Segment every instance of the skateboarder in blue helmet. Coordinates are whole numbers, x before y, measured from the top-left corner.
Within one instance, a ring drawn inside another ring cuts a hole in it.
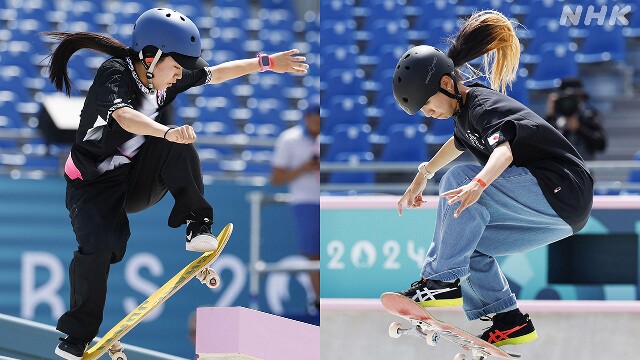
[[[200,160],[193,144],[197,138],[192,126],[168,126],[161,114],[180,93],[196,86],[220,83],[255,72],[268,71],[305,74],[308,66],[296,49],[271,54],[259,53],[256,57],[209,66],[201,56],[201,44],[199,30],[187,16],[165,7],[147,10],[136,20],[130,47],[108,36],[89,32],[49,32],[45,34],[59,41],[49,63],[49,78],[58,90],[71,94],[72,89],[67,67],[70,57],[80,49],[90,49],[112,56],[99,67],[87,94],[75,140],[65,165],[66,204],[78,245],[70,265],[70,309],[58,319],[57,329],[67,335],[56,347],[55,353],[66,359],[81,359],[88,344],[98,333],[102,321],[107,289],[107,281],[110,265],[123,260],[130,232],[127,214],[142,211],[157,203],[169,192],[176,201],[168,218],[168,226],[176,228],[186,224],[186,250],[204,252],[216,250],[218,242],[212,232],[213,208],[205,198]]]
[[[400,216],[404,207],[417,208],[424,204],[422,193],[428,181],[439,170],[466,151],[471,153],[480,164],[462,164],[451,167],[440,179],[436,229],[418,280],[401,293],[423,306],[462,306],[468,319],[489,319],[493,324],[479,337],[495,345],[520,344],[534,340],[538,336],[529,316],[520,312],[514,295],[496,260],[496,256],[522,253],[564,238],[582,229],[588,220],[593,200],[593,180],[582,158],[566,139],[547,122],[525,106],[504,94],[508,85],[514,80],[519,62],[520,45],[511,22],[503,14],[488,10],[473,14],[454,37],[446,54],[430,46],[418,46],[410,49],[400,58],[394,71],[392,87],[395,99],[405,112],[414,114],[421,110],[427,116],[442,122],[453,116],[455,127],[453,135],[429,161],[421,164],[415,177],[397,204]],[[491,89],[477,83],[466,84],[459,68],[478,57],[485,57],[485,76],[490,80]]]

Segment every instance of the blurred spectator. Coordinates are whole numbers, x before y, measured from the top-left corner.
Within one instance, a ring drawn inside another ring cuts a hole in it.
[[[319,203],[320,187],[319,171],[320,167],[320,149],[318,140],[320,132],[320,104],[313,103],[306,109],[304,116],[304,123],[286,130],[280,134],[276,142],[272,163],[272,181],[274,185],[288,184],[295,227],[301,253],[311,260],[320,260],[320,254],[320,207]],[[320,276],[319,272],[311,272],[311,278],[316,296],[315,305],[319,309],[319,292]]]
[[[594,160],[596,152],[604,151],[606,147],[606,135],[602,125],[602,116],[596,109],[587,102],[589,97],[583,88],[581,80],[574,78],[563,79],[558,91],[551,93],[548,98],[546,119],[567,138],[585,160]]]

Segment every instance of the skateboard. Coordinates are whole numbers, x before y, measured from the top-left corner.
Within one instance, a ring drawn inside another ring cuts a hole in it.
[[[403,329],[403,325],[397,322],[393,322],[389,327],[389,335],[393,338],[397,338],[403,335],[411,335],[424,338],[429,346],[436,346],[441,337],[456,344],[465,350],[471,353],[473,360],[483,360],[492,356],[507,359],[516,359],[522,356],[514,353],[509,353],[467,332],[447,323],[437,320],[425,309],[409,298],[397,293],[388,292],[381,295],[381,302],[386,311],[392,314],[403,318],[411,322],[411,327]],[[466,360],[467,358],[464,353],[458,353],[453,360]]]
[[[86,351],[81,359],[86,360],[90,360],[97,359],[107,352],[112,360],[128,360],[124,352],[124,348],[119,340],[131,330],[151,312],[158,306],[162,304],[193,278],[195,277],[201,282],[211,288],[217,287],[220,283],[220,278],[214,270],[209,267],[218,257],[227,243],[233,230],[233,224],[229,223],[222,230],[217,237],[219,245],[215,251],[205,253],[188,265],[174,276],[150,296],[105,334],[100,341]]]

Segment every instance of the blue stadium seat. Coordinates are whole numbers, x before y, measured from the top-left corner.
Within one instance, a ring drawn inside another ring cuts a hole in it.
[[[428,129],[425,138],[425,143],[429,145],[438,145],[443,144],[453,136],[455,125],[452,119],[431,119],[431,125]]]
[[[424,118],[422,114],[410,115],[400,108],[394,98],[392,97],[386,99],[385,105],[381,109],[383,113],[379,120],[375,130],[376,134],[386,136],[390,135],[390,131],[392,127],[398,124],[409,125],[418,125],[423,123]]]
[[[356,23],[353,19],[343,20],[321,21],[320,28],[321,35],[323,46],[334,45],[353,45],[355,41]]]
[[[360,171],[356,172],[335,172],[330,175],[329,179],[329,183],[340,183],[344,184],[355,183],[373,183],[375,180],[375,174],[371,171]],[[335,161],[347,163],[353,167],[358,167],[360,163],[365,163],[372,162],[374,158],[373,154],[370,152],[344,152],[336,155]]]
[[[294,33],[290,30],[281,30],[265,29],[261,29],[258,33],[258,39],[262,41],[264,45],[264,51],[269,53],[273,52],[282,51],[286,49],[288,50],[292,44],[295,40]]]
[[[625,15],[629,22],[628,26],[625,26],[622,31],[624,36],[628,38],[636,38],[640,37],[640,7],[636,6],[632,11],[631,15]]]
[[[285,9],[293,12],[295,9],[293,0],[261,0],[262,8],[273,9]]]
[[[511,88],[507,87],[507,95],[523,104],[523,105],[528,106],[529,104],[529,97],[528,90],[526,86],[527,73],[525,69],[519,69],[518,74],[515,80],[512,84]]]
[[[320,11],[322,18],[322,22],[336,20],[346,20],[353,19],[353,0],[346,1],[338,0],[324,0],[320,2]]]
[[[378,55],[381,47],[388,44],[393,44],[399,46],[408,47],[408,22],[405,20],[393,20],[385,19],[383,20],[377,20],[373,22],[373,25],[367,36],[368,40],[364,54],[370,56]]]
[[[429,45],[436,47],[446,53],[449,46],[449,44],[446,39],[455,36],[459,28],[456,19],[435,19],[429,21],[424,24],[420,24],[421,28],[423,25],[428,34],[426,41]]]
[[[456,6],[455,1],[447,0],[417,0],[412,3],[422,13],[418,15],[417,19],[418,23],[414,28],[416,30],[426,30],[428,21],[438,19],[456,19]]]
[[[537,65],[530,80],[527,80],[527,88],[536,90],[541,89],[550,89],[557,88],[560,84],[561,79],[567,77],[574,77],[578,76],[578,68],[575,59],[575,50],[572,50],[566,46],[558,45],[544,49],[541,56],[544,61]]]
[[[582,64],[604,62],[613,61],[618,62],[624,60],[626,53],[626,41],[624,37],[620,26],[593,26],[589,27],[589,35],[585,40],[581,48],[576,56],[576,61]]]
[[[247,34],[243,29],[239,28],[220,28],[216,27],[211,29],[209,33],[209,37],[214,41],[213,49],[218,50],[229,50],[233,51],[237,53],[243,53],[242,45],[247,39]]]
[[[287,9],[277,8],[271,9],[263,8],[258,11],[258,19],[262,20],[262,27],[264,28],[278,30],[284,30],[291,31],[293,27],[293,23],[295,20],[293,12]]]
[[[532,28],[536,27],[536,22],[542,20],[546,19],[558,22],[564,5],[563,1],[553,0],[532,0],[529,7],[529,12],[525,20],[524,25],[528,28]]]
[[[389,141],[383,150],[380,159],[382,161],[425,161],[428,157],[427,147],[424,141],[424,137],[426,132],[426,125],[413,125],[397,124],[391,126],[388,132]]]
[[[409,48],[409,46],[405,44],[397,44],[394,42],[393,44],[381,46],[379,50],[380,55],[375,70],[372,76],[371,80],[380,82],[381,86],[391,86],[391,81],[393,72],[400,58]]]
[[[367,120],[365,116],[366,102],[366,98],[362,96],[351,97],[347,96],[337,96],[331,98],[330,101],[328,118],[323,123],[322,132],[328,135],[332,133],[335,125],[346,124],[358,125],[365,124]]]
[[[572,42],[569,33],[569,28],[565,26],[560,26],[556,18],[552,20],[538,22],[536,26],[531,29],[534,36],[528,45],[524,49],[524,54],[522,54],[521,61],[526,64],[537,64],[542,60],[541,55],[543,47],[547,47],[557,45],[563,45],[567,46]]]
[[[332,133],[333,140],[325,157],[326,160],[335,162],[337,154],[344,152],[366,152],[371,151],[371,145],[369,141],[370,126],[366,125],[338,125]]]
[[[23,79],[16,77],[0,77],[0,91],[8,91],[14,94],[16,98],[13,100],[16,102],[29,102],[33,101],[33,97],[26,87],[23,84]]]
[[[320,50],[322,66],[321,70],[325,71],[328,69],[336,68],[351,69],[355,70],[357,66],[356,63],[356,58],[358,54],[358,47],[354,45],[331,45],[325,46],[323,45]]]
[[[373,30],[372,25],[379,20],[394,21],[398,21],[405,18],[406,13],[405,10],[405,4],[396,0],[375,0],[367,2],[368,6],[358,9],[365,18],[363,29],[368,30]]]
[[[333,96],[338,95],[363,95],[361,75],[359,77],[360,72],[352,69],[339,69],[331,67],[332,70],[329,70],[324,78],[326,82],[329,93]]]
[[[21,128],[24,126],[22,117],[15,107],[16,103],[12,102],[0,102],[0,128]]]

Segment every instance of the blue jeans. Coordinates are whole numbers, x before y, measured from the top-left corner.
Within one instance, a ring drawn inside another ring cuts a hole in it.
[[[473,320],[490,314],[507,311],[517,308],[516,299],[494,256],[523,253],[572,235],[572,228],[560,218],[547,202],[534,176],[525,168],[509,167],[489,186],[485,189],[478,201],[463,211],[458,218],[452,217],[460,202],[448,205],[446,198],[440,197],[437,213],[437,221],[433,241],[427,253],[421,274],[423,278],[444,281],[453,281],[460,278],[465,312],[468,319]],[[464,164],[455,166],[444,175],[440,183],[440,193],[457,188],[467,183],[481,171],[482,167],[478,165]]]

